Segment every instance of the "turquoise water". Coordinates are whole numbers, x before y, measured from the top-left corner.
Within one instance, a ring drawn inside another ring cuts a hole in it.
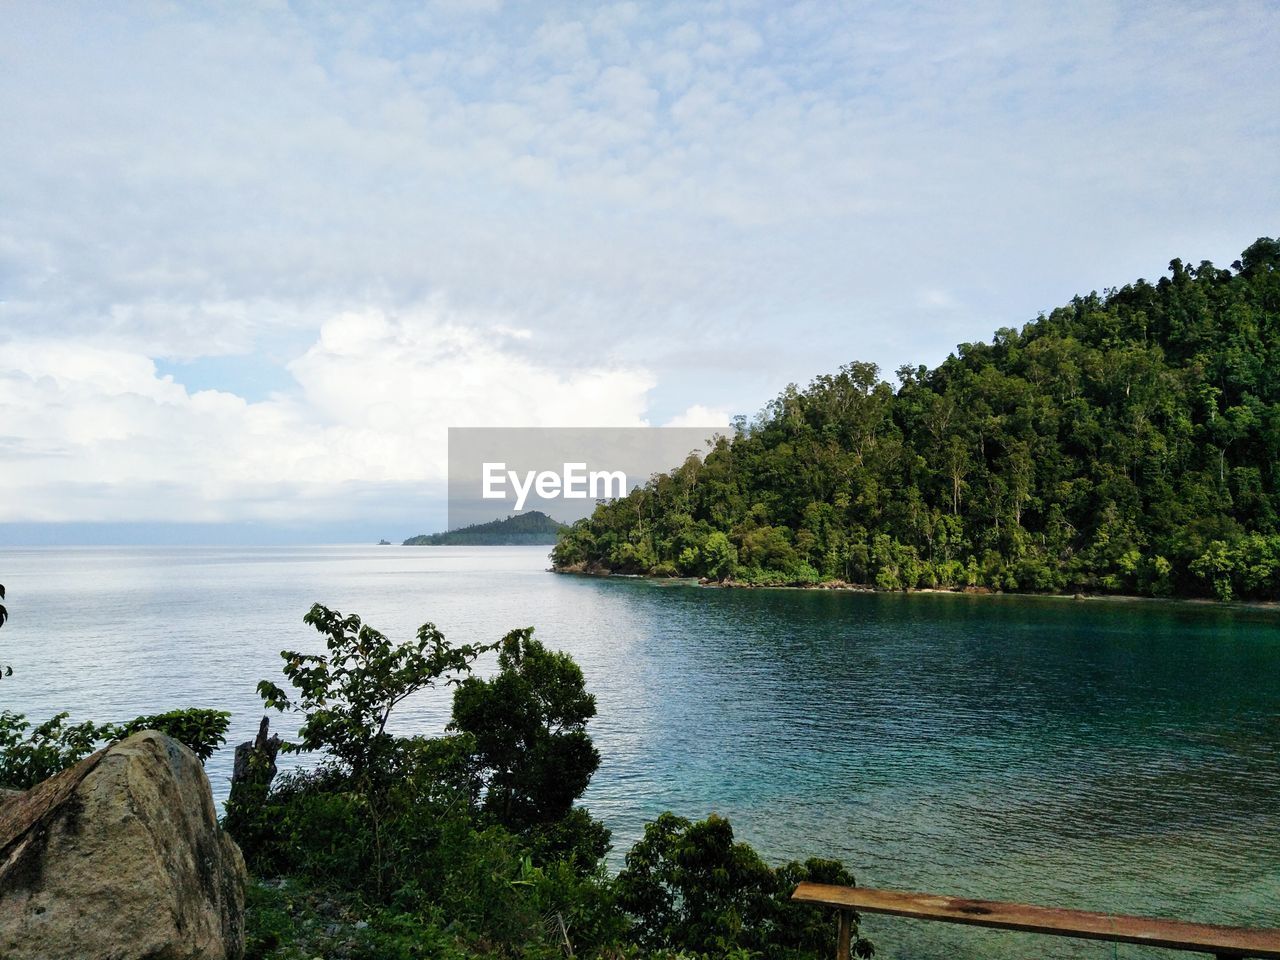
[[[233,710],[232,742],[250,737],[262,712],[253,688],[261,677],[278,677],[280,648],[320,646],[300,617],[315,599],[361,615],[392,636],[405,636],[429,619],[455,641],[493,640],[511,627],[535,624],[541,639],[576,656],[600,705],[592,731],[604,761],[585,801],[625,849],[647,819],[667,808],[692,817],[716,810],[771,860],[816,855],[843,858],[863,884],[1227,923],[1280,926],[1280,613],[1209,606],[1004,597],[717,590],[625,580],[600,581],[547,574],[544,548],[4,548],[0,563],[12,619],[0,632],[0,652],[17,671],[0,684],[0,705],[42,717],[62,708],[99,721],[192,704]],[[864,924],[885,957],[1110,957],[1113,946],[869,917]],[[428,693],[407,704],[395,723],[404,732],[439,730],[449,710],[445,695]],[[225,749],[208,764],[215,792],[225,794],[231,752]],[[1117,956],[1174,956],[1121,946]]]

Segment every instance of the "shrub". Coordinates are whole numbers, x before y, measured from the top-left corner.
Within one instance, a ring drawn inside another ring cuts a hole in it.
[[[268,707],[303,714],[298,743],[283,743],[284,752],[325,750],[351,771],[356,778],[380,775],[394,750],[394,737],[385,730],[393,709],[407,697],[444,679],[450,685],[470,669],[471,662],[491,647],[471,645],[452,647],[433,623],[422,624],[413,641],[396,645],[355,615],[345,616],[316,603],[303,619],[326,637],[327,655],[311,655],[283,650],[284,673],[297,692],[293,699],[274,683],[261,680],[257,689]]]
[[[5,711],[0,716],[0,783],[12,789],[27,789],[74,764],[91,754],[105,737],[106,728],[88,722],[67,724],[69,713],[63,712],[33,727],[23,715]]]
[[[651,950],[679,950],[722,954],[740,949],[777,958],[834,949],[834,925],[817,911],[790,902],[790,894],[799,880],[852,884],[853,878],[835,861],[815,860],[771,870],[748,844],[735,841],[730,823],[714,814],[696,824],[668,812],[646,826],[643,838],[633,846],[616,881],[617,904],[634,919],[633,935],[640,945]],[[859,957],[872,955],[871,944],[855,934],[854,949]]]
[[[108,728],[110,739],[123,739],[136,732],[154,730],[167,734],[190,748],[203,764],[225,741],[231,713],[204,709],[171,710],[161,714],[139,717],[127,723]]]
[[[63,712],[33,727],[25,716],[7,711],[0,713],[0,783],[13,789],[27,789],[80,761],[102,746],[143,730],[157,730],[178,740],[193,750],[203,763],[225,740],[230,713],[199,709],[189,709],[136,718],[123,724],[67,723],[70,714]]]
[[[475,758],[485,785],[484,810],[510,829],[519,830],[535,825],[555,823],[567,816],[575,800],[584,792],[601,760],[586,731],[586,723],[596,714],[595,698],[586,691],[582,671],[568,654],[549,651],[532,637],[533,628],[511,631],[501,642],[498,673],[491,680],[469,677],[455,690],[451,728],[467,734],[475,741]]]

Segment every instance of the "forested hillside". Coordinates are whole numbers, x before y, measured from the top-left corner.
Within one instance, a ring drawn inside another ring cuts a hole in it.
[[[990,343],[965,343],[936,369],[902,367],[895,390],[871,363],[851,363],[800,388],[791,385],[750,423],[740,419],[731,438],[573,526],[561,536],[552,556],[558,569],[701,576],[764,583],[813,583],[836,580],[894,589],[932,586],[1277,599],[1280,586],[1280,242],[1264,237],[1248,248],[1230,270],[1172,261],[1168,277],[1076,299],[1019,329],[998,329]]]
[[[434,534],[423,534],[404,540],[402,546],[440,545],[532,545],[553,544],[564,525],[542,512],[532,510],[525,513],[517,514],[501,519]]]

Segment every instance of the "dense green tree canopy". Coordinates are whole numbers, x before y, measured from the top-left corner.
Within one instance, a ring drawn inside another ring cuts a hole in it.
[[[700,576],[768,583],[854,582],[890,589],[941,586],[1049,591],[1090,590],[1144,594],[1276,599],[1280,585],[1280,242],[1263,237],[1228,269],[1172,261],[1167,278],[1080,297],[1019,329],[1000,328],[989,343],[965,343],[935,369],[902,367],[895,390],[872,364],[851,363],[800,388],[790,385],[751,422],[737,421],[734,436],[576,524],[560,538],[552,557],[558,569]]]
[[[856,880],[838,861],[812,858],[802,863],[793,861],[778,868],[770,868],[749,845],[735,840],[730,822],[714,814],[696,823],[667,811],[645,826],[644,835],[627,854],[625,867],[618,875],[616,885],[618,905],[634,919],[632,934],[638,944],[655,952],[687,949],[709,956],[725,956],[738,949],[772,960],[803,955],[823,957],[835,953],[835,929],[829,918],[789,900],[798,882],[807,881],[852,886]],[[870,957],[874,952],[870,942],[855,935],[851,945],[853,956]]]
[[[601,759],[585,729],[596,712],[595,698],[586,691],[582,669],[565,653],[550,651],[532,637],[532,627],[510,632],[501,642],[498,673],[490,679],[468,676],[455,692],[451,727],[474,738],[476,760],[486,781],[485,807],[505,826],[516,829],[563,820],[586,788]]]

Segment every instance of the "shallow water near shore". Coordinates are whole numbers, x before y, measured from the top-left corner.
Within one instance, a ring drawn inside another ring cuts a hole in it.
[[[1258,926],[1280,926],[1280,614],[1269,610],[1166,603],[1075,603],[1055,598],[782,590],[711,590],[646,581],[555,576],[546,572],[546,548],[368,547],[271,548],[53,548],[0,550],[11,620],[0,632],[0,653],[16,670],[0,687],[0,705],[39,718],[67,709],[75,719],[117,720],[174,707],[205,706],[233,711],[231,743],[251,737],[263,712],[253,689],[260,678],[279,679],[279,649],[319,650],[320,638],[300,621],[315,600],[362,617],[394,638],[431,619],[455,642],[493,640],[512,627],[534,624],[542,641],[575,655],[600,706],[591,730],[604,760],[584,802],[613,829],[617,857],[637,837],[645,820],[668,808],[693,818],[716,810],[771,861],[808,856],[842,857],[865,885]],[[864,919],[881,957],[1157,957],[1170,953],[886,918]],[[438,732],[448,715],[448,694],[428,692],[405,704],[393,723],[400,732]],[[216,796],[225,796],[232,751],[225,747],[207,765]]]

